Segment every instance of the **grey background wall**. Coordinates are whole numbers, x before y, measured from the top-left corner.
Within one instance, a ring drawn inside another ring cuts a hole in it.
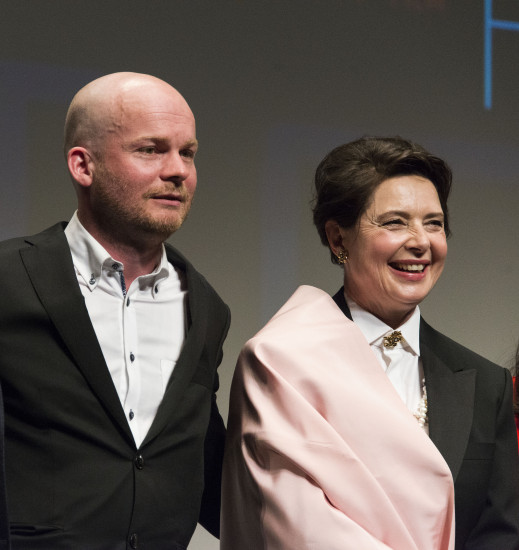
[[[310,211],[312,173],[319,161],[332,147],[365,134],[399,134],[419,142],[451,163],[455,177],[451,206],[453,231],[446,270],[422,309],[429,322],[457,340],[502,365],[509,365],[519,338],[518,243],[519,171],[519,31],[493,30],[492,109],[484,108],[485,75],[484,52],[485,0],[198,0],[89,0],[1,0],[0,11],[0,238],[35,232],[74,213],[75,199],[61,152],[62,126],[68,102],[79,87],[101,74],[124,70],[150,73],[169,81],[185,95],[197,118],[200,149],[197,159],[199,184],[193,209],[184,227],[170,240],[205,274],[232,309],[233,321],[221,370],[220,409],[226,418],[231,375],[240,346],[277,310],[299,284],[312,284],[333,293],[341,284],[341,271],[331,265],[312,225]],[[511,0],[493,0],[492,18],[519,22],[519,2]],[[196,550],[217,549],[217,541],[199,529],[191,546]]]

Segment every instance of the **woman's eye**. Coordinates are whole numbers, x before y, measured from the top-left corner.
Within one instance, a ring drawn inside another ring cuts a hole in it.
[[[439,220],[431,220],[427,223],[431,226],[439,228],[443,228],[444,224],[443,221]]]
[[[393,219],[382,223],[383,226],[400,225],[404,225],[404,221],[401,219]]]

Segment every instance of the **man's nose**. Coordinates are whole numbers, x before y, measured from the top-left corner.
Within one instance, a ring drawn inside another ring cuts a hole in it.
[[[167,180],[175,179],[181,181],[186,180],[188,173],[188,167],[184,158],[177,152],[171,152],[170,154],[166,155],[162,169],[162,179]]]

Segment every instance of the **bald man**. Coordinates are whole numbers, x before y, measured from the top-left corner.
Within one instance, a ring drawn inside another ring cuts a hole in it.
[[[0,305],[0,376],[5,404],[7,493],[12,548],[58,550],[186,549],[198,521],[219,537],[220,478],[225,429],[216,405],[217,371],[230,321],[229,309],[187,259],[164,241],[181,226],[190,209],[197,181],[194,158],[197,150],[194,116],[184,98],[168,84],[147,74],[117,73],[93,81],[78,92],[71,103],[65,123],[65,155],[78,201],[71,222],[58,224],[37,235],[6,241],[0,245],[0,283],[3,290]]]

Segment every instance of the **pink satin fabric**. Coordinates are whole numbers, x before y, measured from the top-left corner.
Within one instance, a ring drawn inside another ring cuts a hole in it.
[[[360,330],[344,316],[328,294],[313,287],[300,288],[262,330],[246,344],[239,357],[232,387],[223,483],[221,550],[452,550],[454,546],[454,496],[452,476],[443,458],[405,406],[381,368]]]

